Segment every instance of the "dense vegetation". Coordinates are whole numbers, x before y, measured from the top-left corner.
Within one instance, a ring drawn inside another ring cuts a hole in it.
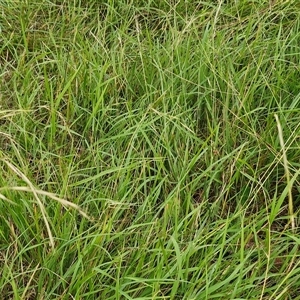
[[[241,1],[85,0],[6,0],[0,2],[0,169],[0,299],[264,299],[298,299],[300,292],[299,227],[300,193],[300,1]]]

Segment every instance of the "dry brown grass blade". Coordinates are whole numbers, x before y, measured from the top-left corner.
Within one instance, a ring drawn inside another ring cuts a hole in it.
[[[34,197],[36,200],[41,211],[48,234],[52,250],[54,250],[55,247],[54,240],[50,227],[47,217],[46,211],[45,208],[36,191],[36,189],[29,179],[18,169],[12,164],[6,160],[4,160],[4,161],[10,169],[22,179],[28,186],[31,192],[33,193]]]
[[[94,220],[90,217],[88,215],[85,211],[80,208],[80,206],[65,199],[60,198],[55,194],[50,192],[42,191],[44,190],[35,189],[36,194],[45,196],[50,198],[60,203],[64,206],[66,207],[70,207],[78,211],[82,216],[86,218],[90,221],[92,221]],[[29,188],[25,186],[15,186],[13,187],[9,187],[10,190],[21,191],[27,192],[31,192],[33,191]],[[8,188],[1,188],[0,191]],[[1,197],[1,193],[0,195]]]
[[[281,125],[277,114],[274,114],[274,118],[275,117],[278,129],[278,134],[280,143],[282,150],[283,163],[284,167],[287,184],[288,185],[290,185],[290,174],[286,152],[285,145],[283,137],[282,127]],[[288,192],[288,206],[289,208],[290,220],[293,233],[295,229],[295,219],[293,206],[292,187],[293,186],[290,186]]]
[[[38,204],[42,214],[47,230],[50,242],[52,249],[54,249],[54,240],[47,217],[46,211],[44,206],[39,196],[40,195],[48,197],[60,203],[66,207],[70,207],[77,210],[82,216],[86,218],[90,221],[94,220],[88,216],[87,213],[82,210],[78,205],[71,202],[65,199],[60,198],[56,194],[44,191],[36,188],[26,176],[17,168],[12,164],[6,160],[4,161],[12,171],[20,177],[28,186],[21,186],[9,187],[10,190],[22,191],[27,192],[31,192],[36,200]],[[1,194],[0,193],[0,198],[7,201],[12,202]],[[4,190],[8,188],[7,187],[0,189],[0,190]]]

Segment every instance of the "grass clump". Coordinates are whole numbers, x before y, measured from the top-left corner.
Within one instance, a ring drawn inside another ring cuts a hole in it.
[[[1,3],[0,92],[0,210],[0,267],[2,271],[0,290],[3,299],[289,299],[297,299],[300,290],[299,239],[299,126],[300,122],[299,65],[299,4],[295,1],[221,1],[198,3],[175,1],[6,1]]]

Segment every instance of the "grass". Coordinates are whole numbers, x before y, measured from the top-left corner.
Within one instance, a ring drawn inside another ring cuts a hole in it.
[[[0,86],[0,270],[0,292],[2,299],[292,299],[298,299],[300,290],[299,228],[300,118],[300,50],[300,7],[298,1],[152,1],[79,1],[8,1],[1,1]]]

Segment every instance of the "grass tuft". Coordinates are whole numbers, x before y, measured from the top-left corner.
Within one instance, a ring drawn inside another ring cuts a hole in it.
[[[299,5],[297,1],[211,1],[196,3],[189,1],[83,1],[8,1],[0,1],[0,169],[0,270],[0,295],[5,299],[297,299],[300,289],[299,242],[300,104]]]

